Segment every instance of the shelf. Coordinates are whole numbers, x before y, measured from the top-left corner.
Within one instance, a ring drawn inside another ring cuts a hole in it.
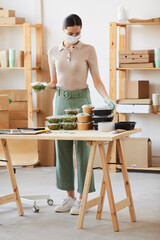
[[[25,24],[8,24],[0,25],[0,27],[23,27],[26,26],[24,25],[29,23],[23,23]],[[31,25],[31,27],[33,27],[37,28],[41,27],[41,24],[34,24],[36,25]]]
[[[142,22],[132,23],[126,22],[128,23],[117,23],[117,26],[121,26],[132,25],[160,25],[160,22]]]
[[[40,109],[38,107],[37,109],[33,109],[32,112],[35,113],[39,113],[40,111]]]
[[[24,70],[27,68],[23,67],[0,67],[0,69],[9,70]],[[42,69],[38,67],[34,67],[30,70],[40,70]]]
[[[160,70],[160,68],[116,68],[116,70],[124,71],[125,70]]]
[[[138,168],[140,167],[136,168],[131,167],[127,167],[126,166],[127,170],[132,170],[137,171],[135,170],[142,171],[151,171],[160,172],[160,166],[151,166],[153,167],[143,168]],[[121,169],[121,166],[117,166],[117,169]]]
[[[116,113],[119,114],[144,114],[147,115],[145,114],[150,115],[160,115],[160,112],[156,113],[156,114],[152,112],[153,113]]]

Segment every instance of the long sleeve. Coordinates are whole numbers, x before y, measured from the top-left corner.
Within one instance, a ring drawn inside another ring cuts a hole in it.
[[[56,72],[55,61],[53,54],[53,50],[51,49],[49,49],[48,54],[48,60],[50,72],[50,76],[53,77],[51,76],[56,76]]]

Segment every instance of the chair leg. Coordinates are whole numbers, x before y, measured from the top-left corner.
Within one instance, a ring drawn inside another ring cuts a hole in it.
[[[121,167],[124,183],[126,194],[130,201],[129,209],[131,220],[131,221],[135,222],[136,221],[136,217],[135,213],[133,200],[132,197],[130,185],[129,180],[128,173],[126,168],[124,159],[123,154],[121,141],[120,140],[116,140],[117,144],[118,151],[120,162],[121,163],[122,163]]]

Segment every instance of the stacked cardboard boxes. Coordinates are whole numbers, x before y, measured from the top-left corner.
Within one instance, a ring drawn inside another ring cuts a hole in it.
[[[8,95],[6,94],[0,94],[0,129],[8,129],[9,127],[9,111],[8,113],[9,106]]]
[[[9,103],[8,99],[12,100],[8,107],[9,115],[9,124],[8,128],[12,129],[21,128],[27,128],[28,126],[28,107],[27,94],[27,90],[23,89],[24,90],[0,90],[0,94],[7,94],[7,100]]]
[[[16,17],[15,14],[15,10],[5,10],[1,9],[0,12],[0,25],[2,25],[9,24],[7,25],[14,24],[23,24],[25,22],[25,18]]]
[[[154,50],[127,50],[125,51],[119,51],[119,67],[122,68],[144,68],[154,67]]]

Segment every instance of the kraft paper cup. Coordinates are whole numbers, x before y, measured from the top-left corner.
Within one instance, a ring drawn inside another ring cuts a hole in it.
[[[156,106],[159,105],[159,93],[153,93],[152,96],[152,105]]]
[[[158,111],[159,105],[153,105],[153,112],[156,114]]]

